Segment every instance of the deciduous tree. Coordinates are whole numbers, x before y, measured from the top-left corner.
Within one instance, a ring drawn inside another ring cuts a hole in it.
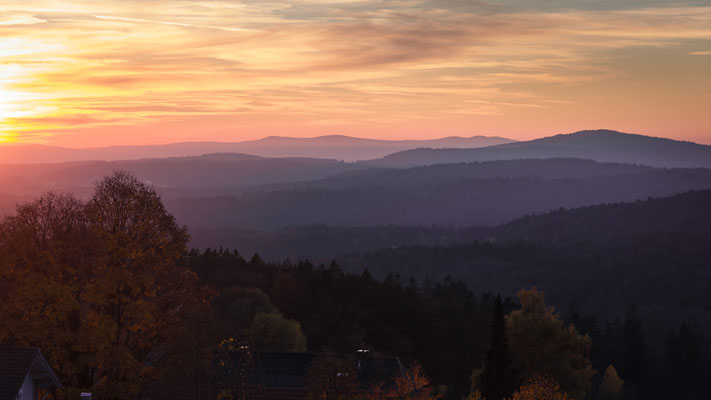
[[[619,398],[624,382],[618,375],[616,370],[613,365],[609,365],[606,369],[596,397],[597,400],[613,400]]]
[[[513,396],[512,400],[568,400],[568,395],[564,392],[563,392],[558,384],[554,379],[540,375],[535,375],[528,379],[527,383],[518,390]]]
[[[71,196],[48,194],[34,202],[18,207],[17,214],[0,221],[0,280],[7,289],[0,292],[0,343],[7,345],[26,345],[40,347],[55,367],[67,387],[66,396],[80,389],[89,389],[104,399],[134,399],[147,390],[147,383],[166,376],[165,370],[174,366],[171,355],[176,350],[202,351],[205,346],[176,346],[187,335],[202,335],[203,329],[186,329],[186,320],[195,315],[209,317],[210,290],[199,288],[195,275],[178,262],[187,250],[188,234],[166,210],[156,192],[126,172],[118,172],[98,182],[93,196],[86,205]]]
[[[510,313],[507,321],[510,346],[514,359],[514,363],[529,379],[535,376],[549,376],[557,382],[565,393],[575,399],[582,399],[589,390],[594,372],[589,361],[590,337],[579,334],[572,325],[564,326],[553,307],[547,307],[542,294],[535,287],[529,290],[521,290],[517,293],[521,308]]]

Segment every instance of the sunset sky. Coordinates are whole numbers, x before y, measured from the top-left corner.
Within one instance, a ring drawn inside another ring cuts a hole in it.
[[[488,135],[525,139],[585,129],[604,128],[711,144],[711,1],[690,2],[587,0],[532,1],[528,0],[477,1],[455,0],[271,0],[218,1],[158,0],[82,1],[0,0],[0,143],[40,143],[77,147],[211,140],[236,141],[275,135],[308,137],[331,134],[393,139]]]

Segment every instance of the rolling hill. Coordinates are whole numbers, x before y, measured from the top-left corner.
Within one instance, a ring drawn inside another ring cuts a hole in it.
[[[28,145],[0,146],[0,164],[60,163],[74,161],[92,161],[96,160],[107,161],[194,156],[213,153],[242,153],[266,157],[293,157],[335,159],[349,161],[373,159],[395,152],[422,147],[437,148],[473,148],[515,142],[512,140],[498,137],[476,136],[466,138],[460,137],[449,137],[431,140],[385,140],[367,139],[337,135],[309,138],[299,138],[272,136],[257,140],[237,142],[189,142],[160,145],[126,146],[117,146],[77,149],[43,145]]]
[[[236,196],[199,196],[165,199],[168,205],[182,223],[194,228],[271,229],[302,225],[323,224],[333,226],[429,225],[463,227],[473,225],[496,225],[527,214],[545,212],[562,207],[570,208],[601,203],[637,200],[670,195],[689,190],[711,188],[711,169],[663,169],[569,159],[549,160],[520,160],[475,164],[440,165],[396,171],[385,170],[348,173],[316,181],[247,190]]]
[[[610,320],[634,303],[649,323],[669,325],[655,325],[662,332],[692,316],[706,327],[711,327],[711,299],[708,295],[708,283],[711,279],[711,189],[628,203],[599,205],[522,218],[492,230],[488,239],[447,245],[391,247],[371,252],[346,254],[335,258],[347,271],[359,273],[367,268],[374,276],[382,278],[390,274],[399,274],[404,281],[414,276],[418,281],[437,281],[449,276],[454,280],[462,280],[477,292],[498,291],[507,296],[522,288],[536,286],[546,292],[547,297],[564,312],[574,299],[577,311],[592,314],[603,320]]]
[[[568,157],[588,159],[603,162],[619,162],[661,167],[698,167],[711,168],[711,146],[682,141],[631,134],[608,130],[589,130],[568,134],[564,134],[527,141],[492,146],[476,149],[427,149],[423,148],[403,151],[363,163],[370,166],[398,168],[447,163],[517,159]]]
[[[71,191],[81,195],[91,190],[97,180],[115,170],[125,170],[134,174],[143,181],[149,182],[165,195],[180,194],[185,195],[199,193],[203,195],[234,193],[251,186],[318,179],[345,171],[363,167],[356,164],[342,162],[334,160],[299,158],[266,158],[248,155],[232,153],[228,154],[210,154],[201,156],[119,161],[95,161],[63,163],[59,164],[5,165],[0,168],[0,184],[5,192],[20,195],[35,195],[48,190],[63,191]]]

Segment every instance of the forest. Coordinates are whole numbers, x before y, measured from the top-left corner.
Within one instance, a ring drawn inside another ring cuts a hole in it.
[[[198,399],[204,385],[237,389],[220,391],[220,398],[240,398],[246,393],[224,382],[225,354],[248,354],[261,351],[310,352],[321,355],[309,370],[308,388],[313,398],[572,399],[710,398],[711,344],[705,311],[711,306],[706,293],[710,191],[690,192],[667,198],[558,211],[522,218],[495,228],[465,231],[471,241],[443,246],[409,246],[342,256],[328,262],[288,259],[276,262],[228,249],[189,249],[189,234],[166,209],[157,191],[126,172],[117,172],[99,182],[87,202],[68,195],[49,193],[22,205],[0,223],[0,345],[40,347],[66,386],[54,393],[58,399],[71,399],[89,389],[100,399],[177,398],[191,392]],[[352,355],[361,350],[398,358],[408,370],[406,383],[386,392],[360,389],[345,381],[329,382],[329,368],[347,368],[330,354]],[[650,216],[667,215],[655,221]]]

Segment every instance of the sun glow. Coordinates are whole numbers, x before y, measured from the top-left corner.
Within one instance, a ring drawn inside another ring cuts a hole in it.
[[[10,143],[15,141],[15,139],[22,130],[22,119],[34,116],[35,112],[31,107],[32,94],[11,88],[11,86],[21,74],[21,67],[12,64],[0,66],[0,76],[4,77],[0,85],[0,143]]]
[[[20,109],[16,103],[18,99],[18,94],[6,89],[0,84],[0,143],[7,143],[13,141],[14,133],[15,128],[12,123],[12,119],[22,117],[26,114]]]
[[[546,7],[521,9],[487,6],[487,2],[391,1],[325,0],[275,1],[196,2],[146,1],[98,2],[86,0],[4,0],[0,6],[0,142],[43,142],[72,147],[206,140],[246,140],[272,135],[301,136],[340,134],[394,139],[491,134],[521,139],[600,126],[653,135],[709,142],[708,120],[711,88],[711,6],[634,7],[553,11]]]

